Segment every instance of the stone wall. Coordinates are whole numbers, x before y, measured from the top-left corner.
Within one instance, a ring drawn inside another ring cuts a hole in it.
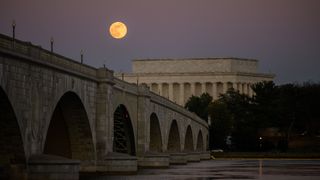
[[[19,142],[20,147],[18,156],[24,153],[26,160],[33,155],[41,154],[53,151],[45,151],[48,130],[55,116],[65,119],[64,121],[57,121],[57,123],[66,123],[57,125],[52,136],[59,133],[59,127],[65,127],[69,133],[69,137],[64,135],[70,142],[71,152],[63,151],[60,155],[81,160],[81,170],[88,169],[95,171],[95,168],[83,167],[83,161],[90,161],[92,166],[96,165],[98,161],[104,161],[105,155],[113,151],[113,115],[116,108],[121,104],[125,106],[130,116],[136,148],[137,156],[143,156],[149,150],[150,138],[150,118],[152,113],[158,115],[161,132],[163,152],[167,150],[168,134],[172,123],[175,119],[178,125],[180,141],[179,147],[183,151],[187,126],[190,126],[193,133],[193,141],[194,147],[197,142],[199,131],[203,136],[204,147],[206,147],[208,128],[207,123],[195,115],[178,105],[152,92],[144,85],[137,85],[114,78],[113,72],[105,68],[94,68],[45,50],[40,47],[19,40],[13,41],[8,36],[0,35],[0,104],[1,124],[0,129],[1,135],[15,132],[11,139],[0,138],[1,152],[0,159],[4,161],[11,161],[3,156],[10,155],[2,152],[4,150],[8,151],[12,146],[5,145],[12,140]],[[8,127],[14,131],[1,130],[5,127]],[[5,123],[8,121],[15,121],[15,123]],[[22,141],[16,141],[20,136]],[[59,113],[55,115],[56,109]]]
[[[96,97],[96,82],[86,78],[86,75],[82,76],[71,70],[62,71],[57,70],[52,64],[45,64],[47,63],[45,59],[38,59],[39,63],[30,63],[29,59],[25,57],[16,57],[5,55],[0,58],[0,67],[1,72],[0,79],[0,85],[3,89],[8,97],[16,115],[18,123],[19,123],[27,155],[42,152],[45,142],[47,129],[48,129],[54,110],[61,97],[68,92],[74,92],[80,98],[82,103],[86,110],[86,114],[88,117],[91,130],[93,133],[93,141],[95,141],[95,125],[96,109],[95,105]]]

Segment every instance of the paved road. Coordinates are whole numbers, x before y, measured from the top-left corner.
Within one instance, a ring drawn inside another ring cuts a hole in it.
[[[275,180],[320,180],[320,160],[211,160],[209,161],[203,161],[199,163],[189,163],[186,165],[172,166],[168,169],[140,169],[137,175],[125,176],[107,176],[92,178],[93,179],[129,180],[158,180],[162,179],[179,180],[189,180],[234,179],[252,179]]]

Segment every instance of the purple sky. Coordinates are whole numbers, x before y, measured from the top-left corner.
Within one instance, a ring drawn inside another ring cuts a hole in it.
[[[76,60],[80,59],[80,50],[84,49],[84,62],[98,68],[104,64],[116,71],[131,71],[131,60],[149,58],[181,58],[204,57],[234,57],[259,59],[260,63],[260,72],[273,73],[277,75],[275,82],[279,83],[312,81],[320,83],[320,0],[49,0],[1,0],[0,7],[0,34],[11,35],[11,23],[14,18],[16,22],[16,38],[26,41],[30,41],[49,50],[50,45],[49,40],[53,35],[55,42],[53,51]],[[111,38],[108,33],[108,26],[115,21],[122,21],[127,24],[128,32],[126,38],[119,40]]]

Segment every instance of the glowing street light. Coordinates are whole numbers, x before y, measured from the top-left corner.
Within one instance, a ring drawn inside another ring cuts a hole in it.
[[[259,140],[259,147],[261,151],[262,148],[262,137],[260,135]]]

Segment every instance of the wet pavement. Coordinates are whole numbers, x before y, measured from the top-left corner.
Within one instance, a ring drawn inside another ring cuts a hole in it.
[[[253,179],[276,180],[320,180],[320,160],[212,160],[208,161],[203,161],[199,163],[189,163],[186,165],[180,165],[172,166],[168,169],[140,169],[137,175],[119,176],[103,176],[92,178],[92,179],[131,180],[158,180],[162,179],[179,180],[194,180],[239,179]]]

